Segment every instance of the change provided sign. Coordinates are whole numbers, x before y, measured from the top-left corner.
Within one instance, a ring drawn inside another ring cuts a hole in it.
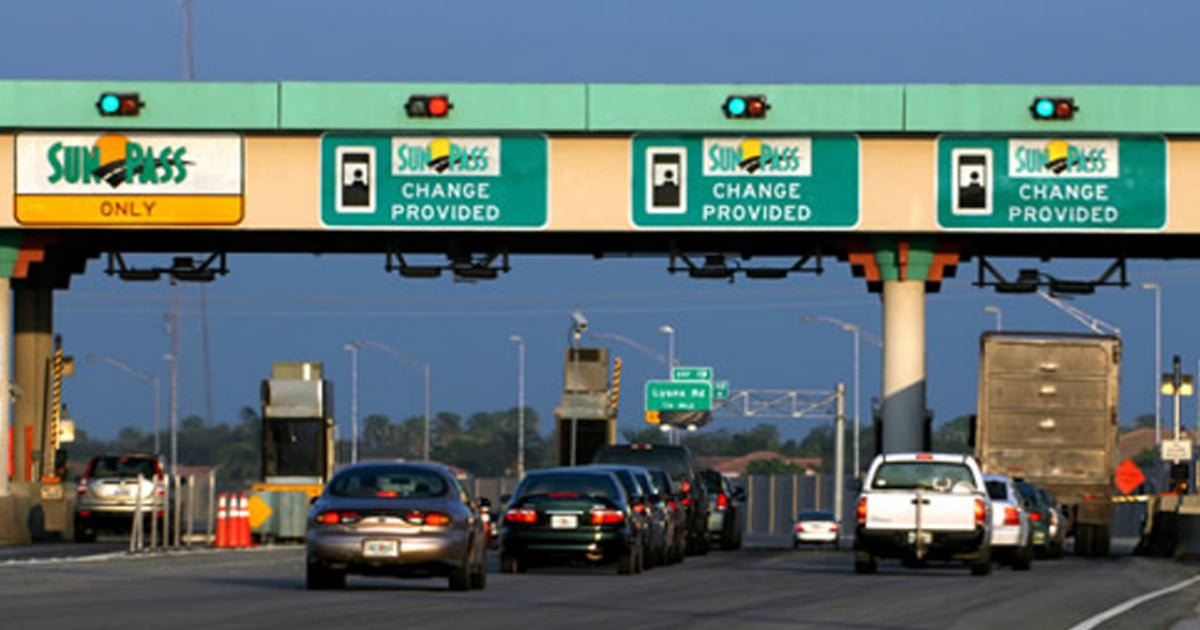
[[[685,137],[635,136],[632,143],[632,224],[638,228],[771,229],[855,228],[860,218],[860,174],[859,139],[855,136],[825,136]]]
[[[230,225],[239,223],[243,216],[243,139],[235,134],[73,133],[17,133],[15,219],[23,225]]]
[[[548,220],[548,150],[545,136],[405,136],[373,135],[355,136],[327,135],[322,137],[322,220],[326,226],[379,227],[452,230],[544,227]]]
[[[937,144],[938,174],[937,219],[943,229],[1066,230],[1160,230],[1167,224],[1167,175],[1166,140],[1160,137],[1116,138],[1052,138],[941,137]]]

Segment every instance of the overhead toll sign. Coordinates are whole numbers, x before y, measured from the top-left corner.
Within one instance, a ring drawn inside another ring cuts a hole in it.
[[[950,229],[1062,230],[1158,230],[1165,227],[1167,218],[1167,151],[1164,137],[1104,138],[1013,138],[944,136],[938,139],[937,216],[940,227]]]
[[[21,133],[16,136],[16,170],[15,219],[23,225],[152,226],[176,226],[233,225],[243,219],[243,138],[233,134],[194,134],[184,135],[108,132],[104,133]]]
[[[858,136],[810,136],[697,137],[635,136],[632,143],[632,222],[635,227],[681,229],[831,229],[856,227],[860,216],[860,170]]]
[[[513,228],[542,228],[548,223],[548,144],[545,136],[365,136],[327,135],[322,137],[322,220],[326,226],[451,230]]]

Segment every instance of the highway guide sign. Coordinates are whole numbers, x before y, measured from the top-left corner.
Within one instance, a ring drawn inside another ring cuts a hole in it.
[[[1166,142],[1163,137],[1071,138],[1059,137],[1023,138],[942,136],[937,140],[937,218],[939,226],[946,229],[1056,231],[1161,230],[1167,223],[1167,169]]]
[[[713,385],[711,381],[684,381],[648,380],[645,386],[645,411],[708,411],[712,409]]]
[[[325,134],[321,140],[321,219],[326,226],[456,230],[518,228],[543,228],[548,222],[548,142],[544,135],[487,136],[414,136]]]
[[[860,153],[857,135],[809,136],[718,136],[714,137],[635,135],[632,142],[632,223],[636,228],[773,229],[854,228],[860,218]]]

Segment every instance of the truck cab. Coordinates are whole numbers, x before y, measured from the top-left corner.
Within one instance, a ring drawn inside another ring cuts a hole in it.
[[[974,575],[986,575],[991,569],[991,505],[978,463],[971,455],[927,453],[880,454],[872,461],[856,505],[856,524],[854,542],[856,573],[874,573],[879,559],[900,559],[905,566],[919,566],[930,560],[966,562]]]

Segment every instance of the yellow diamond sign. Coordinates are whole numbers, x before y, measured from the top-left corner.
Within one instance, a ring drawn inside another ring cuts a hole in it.
[[[265,501],[257,494],[252,494],[248,499],[249,523],[252,530],[260,528],[272,515],[272,510],[269,504]]]

